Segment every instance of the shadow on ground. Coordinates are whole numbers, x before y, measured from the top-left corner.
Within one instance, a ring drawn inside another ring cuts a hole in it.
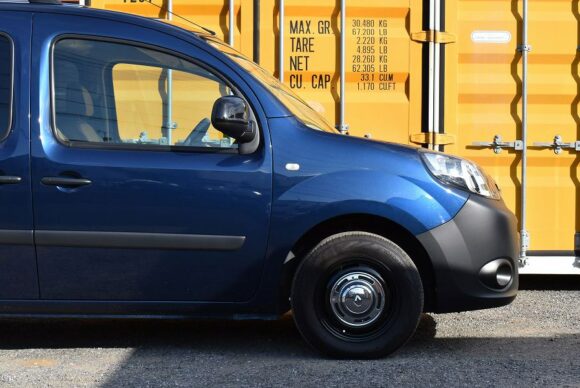
[[[520,278],[520,282],[519,286],[521,290],[580,290],[580,276],[576,275],[522,275]]]
[[[57,348],[99,347],[108,348],[121,348],[150,346],[177,347],[193,347],[199,350],[221,349],[235,352],[240,350],[245,353],[254,351],[267,353],[268,347],[280,353],[299,354],[309,357],[316,357],[302,340],[294,325],[291,314],[287,314],[278,321],[213,321],[137,320],[114,320],[102,319],[94,320],[58,319],[54,320],[32,319],[28,320],[16,319],[0,319],[0,349]],[[520,288],[526,290],[580,290],[580,276],[525,276],[520,278]],[[435,321],[431,315],[423,314],[416,333],[404,349],[412,350],[415,345],[423,346],[435,337],[437,330]]]
[[[103,366],[104,373],[96,377],[88,372],[83,372],[93,385],[108,386],[162,386],[167,385],[202,386],[277,386],[283,381],[285,385],[318,386],[355,384],[370,385],[383,385],[387,382],[397,385],[444,385],[452,379],[459,385],[476,385],[488,380],[501,385],[552,384],[558,382],[565,384],[580,381],[578,350],[580,346],[580,333],[558,333],[558,327],[548,327],[550,334],[538,322],[523,325],[512,320],[519,316],[498,314],[500,333],[486,327],[496,315],[486,313],[475,316],[469,314],[447,317],[436,327],[442,316],[422,315],[417,331],[408,344],[391,357],[381,360],[331,360],[323,358],[309,348],[299,335],[289,314],[277,321],[186,321],[164,320],[0,320],[0,350],[25,351],[28,357],[55,357],[63,349],[70,349],[74,362],[87,362],[76,359],[77,349],[87,349],[89,359]],[[524,288],[534,290],[566,289],[579,290],[577,278],[557,282],[547,279],[528,279],[522,281]],[[126,355],[114,362],[106,355],[115,353]],[[518,332],[502,329],[503,325],[517,325]],[[573,312],[568,319],[578,319]]]
[[[474,338],[438,338],[436,321],[432,316],[424,314],[421,319],[417,332],[408,344],[392,357],[380,360],[328,360],[312,351],[302,340],[289,315],[278,321],[145,321],[141,320],[41,321],[0,321],[0,349],[43,349],[42,353],[55,354],[65,347],[76,353],[76,348],[96,349],[90,362],[106,364],[107,375],[96,385],[111,387],[128,385],[137,386],[183,385],[188,386],[277,386],[283,378],[284,385],[314,386],[339,385],[356,382],[365,385],[381,385],[388,381],[402,385],[443,384],[452,377],[460,385],[476,382],[492,373],[508,380],[493,380],[510,385],[523,374],[537,382],[543,379],[574,378],[573,369],[580,365],[572,364],[568,359],[580,346],[580,335],[564,335],[552,337]],[[116,352],[128,348],[127,357],[113,364],[107,357],[108,352]],[[356,380],[353,371],[361,374]],[[548,368],[548,374],[540,371]]]

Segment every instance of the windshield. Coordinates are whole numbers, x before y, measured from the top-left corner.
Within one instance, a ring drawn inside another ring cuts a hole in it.
[[[269,72],[230,47],[220,41],[204,37],[207,43],[221,51],[250,73],[261,83],[271,91],[298,119],[311,128],[328,132],[336,132],[336,130],[316,111],[297,95],[288,87],[272,76]]]

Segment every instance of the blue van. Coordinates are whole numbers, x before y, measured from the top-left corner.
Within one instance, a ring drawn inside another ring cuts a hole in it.
[[[516,218],[504,205],[495,182],[473,162],[424,149],[339,135],[314,110],[264,70],[203,30],[196,34],[155,20],[74,6],[2,3],[0,7],[0,311],[2,317],[109,317],[274,319],[292,309],[296,325],[307,342],[319,351],[335,357],[377,357],[387,355],[405,343],[414,332],[422,312],[448,312],[488,308],[508,304],[515,298],[518,286]]]

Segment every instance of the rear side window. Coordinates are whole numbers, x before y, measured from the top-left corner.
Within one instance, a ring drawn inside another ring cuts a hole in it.
[[[56,41],[53,54],[53,98],[55,131],[59,139],[74,146],[85,144],[101,147],[127,148],[146,147],[150,149],[175,148],[197,148],[206,151],[213,149],[235,149],[238,145],[230,138],[213,128],[210,118],[214,102],[222,96],[235,94],[233,89],[222,79],[210,71],[196,64],[167,53],[122,42],[69,38]]]
[[[0,35],[0,139],[5,138],[11,126],[12,118],[12,81],[13,77],[12,70],[12,44],[9,38],[3,35]]]

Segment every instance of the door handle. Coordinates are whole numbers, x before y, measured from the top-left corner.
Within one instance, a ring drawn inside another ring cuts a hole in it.
[[[45,177],[40,180],[45,185],[57,186],[68,187],[78,187],[88,185],[92,183],[91,180],[82,178],[55,177]]]
[[[22,180],[22,178],[18,176],[0,176],[0,184],[16,184],[21,182]]]

